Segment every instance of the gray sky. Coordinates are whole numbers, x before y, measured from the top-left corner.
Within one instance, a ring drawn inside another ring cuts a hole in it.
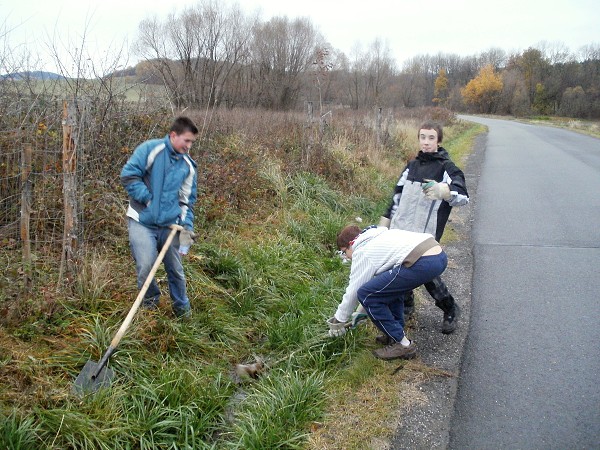
[[[415,56],[425,54],[450,53],[464,56],[476,54],[493,48],[500,48],[508,52],[521,51],[544,42],[552,45],[559,43],[566,45],[574,53],[583,45],[600,44],[600,3],[596,0],[506,0],[490,2],[479,0],[376,0],[369,1],[347,0],[305,0],[290,2],[283,0],[241,0],[237,2],[246,13],[260,11],[263,21],[275,15],[284,15],[290,18],[308,17],[333,47],[349,55],[355,46],[360,45],[364,51],[376,38],[386,44],[398,65]],[[11,49],[21,45],[42,55],[48,54],[47,42],[54,41],[63,51],[78,46],[85,31],[88,50],[100,58],[134,42],[140,21],[149,16],[165,17],[169,12],[180,11],[186,6],[197,4],[198,0],[180,0],[176,2],[160,0],[0,0],[0,51],[7,40]],[[134,65],[138,59],[132,55],[127,65]],[[49,70],[55,70],[51,63],[44,67]]]

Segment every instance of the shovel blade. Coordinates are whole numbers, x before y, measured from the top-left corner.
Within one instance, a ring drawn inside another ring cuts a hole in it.
[[[98,363],[89,360],[77,377],[73,386],[73,392],[78,395],[83,395],[96,392],[98,389],[110,386],[112,380],[114,376],[114,371],[108,367],[104,366],[96,378],[92,378],[98,368]]]

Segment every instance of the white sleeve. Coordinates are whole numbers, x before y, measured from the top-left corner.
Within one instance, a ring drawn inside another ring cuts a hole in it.
[[[371,280],[375,273],[375,269],[370,265],[368,259],[363,256],[360,254],[353,254],[349,283],[341,301],[334,316],[339,322],[347,322],[358,305],[358,299],[357,292],[360,287],[368,281]]]

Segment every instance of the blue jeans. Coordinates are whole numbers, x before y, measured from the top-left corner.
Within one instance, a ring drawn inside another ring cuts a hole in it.
[[[171,232],[171,228],[157,227],[149,227],[139,223],[130,218],[128,224],[130,246],[136,265],[138,290],[142,288],[160,251]],[[177,317],[189,314],[190,304],[186,291],[186,282],[180,255],[177,250],[179,246],[179,233],[177,233],[163,259],[163,263],[167,276],[173,311]],[[154,277],[144,296],[142,306],[149,308],[158,307],[159,299],[161,293]]]
[[[437,277],[444,271],[447,265],[447,255],[443,251],[437,255],[420,257],[411,267],[397,266],[376,276],[359,288],[358,293],[358,299],[377,328],[397,342],[401,341],[404,336],[404,294]]]

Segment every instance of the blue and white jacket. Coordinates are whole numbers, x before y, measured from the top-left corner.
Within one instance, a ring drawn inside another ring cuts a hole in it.
[[[468,204],[469,200],[464,174],[453,162],[444,148],[439,146],[438,151],[433,153],[420,152],[415,159],[411,160],[403,171],[397,183],[392,201],[384,217],[391,219],[390,229],[399,229],[416,232],[432,234],[439,243],[441,238],[452,207]],[[421,189],[426,179],[447,183],[449,185],[451,197],[449,201],[433,201],[428,199]]]
[[[168,227],[173,224],[179,224],[192,231],[194,218],[193,209],[197,195],[197,175],[196,164],[189,155],[178,153],[172,148],[168,134],[165,138],[146,141],[137,147],[121,171],[121,182],[130,198],[127,216],[146,226]]]

